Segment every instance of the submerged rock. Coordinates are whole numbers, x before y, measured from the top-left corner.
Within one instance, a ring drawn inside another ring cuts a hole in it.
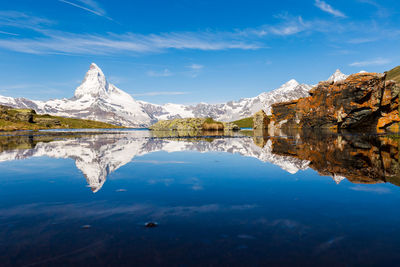
[[[153,228],[158,226],[158,223],[156,222],[147,222],[145,225],[146,228]]]

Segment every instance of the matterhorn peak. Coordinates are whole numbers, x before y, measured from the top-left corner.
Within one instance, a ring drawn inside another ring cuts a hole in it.
[[[80,86],[76,89],[75,93],[75,97],[78,98],[85,96],[99,97],[105,94],[108,90],[108,83],[104,74],[100,68],[94,63],[92,63],[89,68],[89,69],[86,74],[83,81]]]
[[[344,74],[339,70],[341,69],[337,69],[328,79],[327,81],[330,82],[336,82],[345,80],[348,76],[349,75]]]

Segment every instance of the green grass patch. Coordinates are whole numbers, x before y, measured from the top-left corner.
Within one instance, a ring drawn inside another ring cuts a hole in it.
[[[89,120],[78,119],[53,116],[47,114],[41,115],[36,114],[35,110],[29,109],[13,109],[8,107],[0,107],[0,131],[27,130],[54,129],[82,129],[86,128],[90,129],[109,128],[123,128],[123,127],[101,122]]]
[[[389,80],[393,80],[397,82],[398,83],[400,83],[400,66],[398,66],[393,69],[387,72],[387,74],[386,79]]]
[[[253,128],[253,117],[249,117],[247,118],[246,118],[238,120],[231,122],[233,123],[240,127],[241,128]]]

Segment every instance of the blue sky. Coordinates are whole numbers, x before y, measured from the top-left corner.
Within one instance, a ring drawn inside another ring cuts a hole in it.
[[[138,99],[158,103],[187,103],[207,102],[214,103],[255,96],[264,91],[272,90],[293,77],[300,82],[313,84],[325,79],[338,68],[347,74],[365,70],[373,72],[382,72],[400,64],[400,1],[394,0],[381,1],[365,0],[304,0],[261,1],[252,0],[240,1],[204,0],[200,1],[178,0],[143,1],[103,0],[15,0],[0,2],[0,95],[38,99],[70,97],[81,81],[91,62],[100,66],[110,81]]]

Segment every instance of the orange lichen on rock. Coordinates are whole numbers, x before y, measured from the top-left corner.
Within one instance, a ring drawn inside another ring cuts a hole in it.
[[[310,96],[289,102],[279,103],[272,105],[272,112],[271,123],[277,127],[285,128],[317,128],[340,129],[368,129],[372,130],[385,129],[395,129],[394,124],[398,124],[399,120],[399,87],[394,81],[386,81],[386,74],[372,73],[360,73],[351,75],[345,81],[335,82],[321,82],[310,91]]]

